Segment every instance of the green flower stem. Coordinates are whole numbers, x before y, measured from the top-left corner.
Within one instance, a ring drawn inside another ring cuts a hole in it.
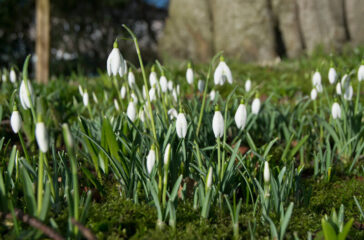
[[[221,142],[220,144],[220,139],[219,136],[216,140],[217,142],[218,158],[218,175],[221,180],[221,169],[222,171],[221,166],[221,155],[220,148]]]
[[[359,114],[358,113],[360,94],[361,81],[359,81],[357,89],[357,93],[355,105],[355,115]]]
[[[37,215],[39,216],[41,212],[41,209],[43,205],[43,180],[44,164],[43,157],[44,155],[40,150],[39,155],[38,173],[38,180],[37,197]]]
[[[25,145],[23,137],[20,131],[19,130],[18,134],[21,144],[25,157],[29,164],[30,162],[31,164],[30,158]]]
[[[91,119],[92,121],[93,117],[92,111],[89,103],[87,106],[87,108]]]
[[[31,110],[34,123],[38,122],[37,121],[35,110],[33,104],[30,93],[28,85],[28,66],[30,58],[31,55],[28,55],[25,61],[23,68],[23,78],[27,95],[27,96],[29,100]]]
[[[55,196],[55,191],[53,183],[52,185],[53,181],[49,166],[46,155],[44,153],[43,155],[43,161],[46,167],[47,174],[49,181],[49,182],[51,189],[51,193],[54,198],[55,198],[56,194]]]
[[[154,143],[156,147],[156,161],[158,165],[159,163],[159,182],[158,184],[159,192],[161,192],[162,184],[162,170],[161,165],[159,162],[159,144],[158,144],[156,131],[153,114],[152,109],[152,107],[149,94],[149,89],[145,71],[141,55],[140,50],[137,39],[133,32],[124,24],[122,26],[126,29],[131,36],[134,42],[138,57],[142,73],[145,88],[146,92],[147,101],[150,118],[152,132],[154,139]]]

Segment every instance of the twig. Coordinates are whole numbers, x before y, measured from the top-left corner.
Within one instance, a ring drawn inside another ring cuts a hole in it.
[[[15,216],[21,221],[35,228],[36,228],[52,239],[57,240],[63,240],[65,239],[51,228],[47,226],[37,219],[28,215],[23,213],[22,211],[18,209],[14,209]],[[13,218],[12,214],[11,213],[5,214],[7,213],[0,212],[0,219],[5,219],[12,220]]]
[[[77,226],[81,232],[84,237],[89,240],[96,240],[96,238],[93,233],[92,233],[90,229],[87,228],[79,222],[73,218],[71,219],[71,223]]]

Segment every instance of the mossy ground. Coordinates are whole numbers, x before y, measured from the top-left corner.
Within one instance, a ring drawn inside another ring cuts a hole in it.
[[[212,210],[209,220],[201,220],[199,211],[193,209],[192,201],[180,202],[177,213],[177,227],[174,232],[168,225],[162,230],[157,230],[156,226],[157,214],[154,206],[144,203],[134,204],[131,200],[126,200],[120,196],[116,183],[108,186],[106,190],[107,194],[101,198],[99,202],[94,202],[90,209],[87,226],[94,232],[98,239],[211,239],[231,239],[233,235],[230,216],[227,209],[221,210],[217,207]],[[306,239],[308,230],[314,235],[321,230],[321,219],[325,214],[330,215],[333,208],[339,209],[340,205],[343,204],[345,208],[345,220],[355,219],[354,224],[349,235],[350,239],[364,239],[364,230],[357,227],[364,222],[360,218],[358,209],[352,196],[356,196],[360,204],[364,207],[364,179],[355,177],[334,178],[331,182],[324,182],[311,179],[305,180],[304,184],[311,189],[311,197],[309,203],[303,203],[295,205],[290,223],[288,229],[287,238],[292,239],[294,232],[302,239]],[[248,227],[249,223],[253,221],[253,210],[251,205],[246,206],[244,205],[239,219],[240,227],[240,234],[243,239],[249,239],[250,235]],[[260,218],[259,212],[256,218],[257,220],[256,239],[268,239],[270,235],[268,224],[261,223]]]

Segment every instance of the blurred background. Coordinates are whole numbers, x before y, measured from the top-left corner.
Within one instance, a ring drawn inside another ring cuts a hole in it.
[[[116,37],[129,37],[120,25],[126,24],[135,32],[139,40],[144,60],[147,64],[157,58],[165,61],[172,59],[199,62],[209,61],[213,55],[220,51],[227,57],[245,62],[259,62],[272,61],[278,58],[294,58],[304,55],[309,55],[318,50],[329,53],[341,51],[345,47],[356,47],[364,44],[364,0],[359,0],[0,0],[0,67],[8,67],[15,65],[21,66],[27,54],[33,54],[33,62],[37,62],[39,71],[50,69],[50,73],[37,74],[43,82],[51,75],[68,74],[75,71],[87,74],[96,74],[99,69],[104,70],[109,52]],[[119,40],[119,45],[124,56],[132,62],[136,62],[135,48],[131,40]]]

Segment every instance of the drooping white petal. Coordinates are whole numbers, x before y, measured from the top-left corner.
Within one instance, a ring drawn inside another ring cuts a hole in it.
[[[155,86],[156,84],[157,86],[157,76],[156,72],[152,71],[149,76],[149,82],[151,87]]]
[[[343,94],[342,93],[341,87],[341,83],[339,81],[336,86],[336,93],[339,95]]]
[[[323,89],[322,84],[318,84],[315,86],[318,93],[322,93],[323,91]]]
[[[124,67],[124,60],[118,48],[113,48],[109,55],[108,59],[107,60],[107,71],[109,76],[117,76],[117,73],[118,75],[120,69]],[[124,69],[121,70],[124,71]]]
[[[224,81],[223,76],[223,67],[221,65],[221,61],[220,63],[215,70],[214,75],[214,84],[217,85],[223,85]]]
[[[189,85],[193,84],[194,78],[194,76],[192,68],[188,68],[186,72],[186,77],[188,84],[191,84]]]
[[[313,76],[312,78],[312,82],[313,86],[320,85],[321,85],[321,74],[317,71],[316,71]]]
[[[235,122],[236,124],[239,129],[243,130],[245,126],[247,118],[247,113],[246,108],[244,104],[240,104],[235,114],[235,118],[234,116]]]
[[[173,90],[173,84],[172,80],[169,80],[168,83],[168,90],[171,91]]]
[[[46,153],[48,150],[48,135],[44,122],[39,122],[36,124],[35,133],[36,139],[39,149],[44,153]]]
[[[126,87],[123,85],[120,90],[120,95],[121,99],[125,99],[126,95]]]
[[[364,79],[364,65],[361,65],[358,70],[358,78],[359,82],[363,81]]]
[[[89,103],[89,96],[87,90],[85,93],[84,91],[83,98],[83,102],[84,106],[86,106],[87,107]]]
[[[213,101],[214,101],[216,93],[215,94],[215,90],[212,90],[209,95],[210,95],[210,100]]]
[[[330,68],[329,70],[328,77],[330,84],[334,84],[336,82],[337,76],[336,70],[334,68]]]
[[[129,119],[133,122],[135,121],[136,117],[136,112],[137,112],[135,104],[133,101],[130,101],[127,108],[127,115]]]
[[[248,92],[251,90],[251,81],[249,78],[245,83],[245,91]]]
[[[17,111],[13,111],[10,119],[11,127],[14,133],[18,133],[22,125],[22,119],[20,113]]]
[[[206,178],[206,186],[207,188],[211,188],[212,183],[213,171],[212,167],[210,167]]]
[[[156,91],[154,87],[152,87],[149,91],[150,102],[151,101],[155,101],[156,99]]]
[[[213,119],[213,125],[212,123],[213,131],[216,139],[217,138],[221,138],[223,136],[224,132],[224,120],[222,115],[220,111],[215,111],[215,113]]]
[[[177,110],[174,108],[172,108],[168,110],[168,115],[170,118],[172,120],[176,118],[177,118],[178,114]]]
[[[204,81],[200,79],[198,82],[198,90],[201,92],[205,91],[204,90],[205,85]]]
[[[133,87],[135,84],[135,76],[133,72],[131,71],[129,71],[128,76],[128,83],[131,89],[132,87],[133,89]]]
[[[233,79],[231,71],[227,64],[224,62],[222,62],[223,68],[223,75],[224,75],[228,82],[228,83],[232,84],[233,83]]]
[[[119,104],[117,100],[118,99],[114,99],[114,105],[116,110],[119,111],[120,109]]]
[[[313,100],[314,101],[317,97],[317,90],[314,88],[313,88],[310,95],[311,96],[311,100]]]
[[[34,104],[34,94],[32,86],[29,80],[28,79],[27,84],[30,96],[28,98],[28,96],[25,83],[23,80],[21,83],[19,92],[19,96],[21,104],[24,109],[28,109],[31,108],[31,105]]]
[[[15,83],[16,81],[16,74],[14,70],[15,69],[11,69],[10,74],[9,78],[10,76],[10,82]]]
[[[255,98],[252,103],[252,113],[257,115],[259,113],[261,102],[260,104],[260,100],[259,98]]]
[[[122,77],[127,73],[127,65],[126,60],[122,60],[122,63],[118,71],[118,72],[121,78]]]
[[[171,146],[169,143],[166,147],[165,151],[164,152],[164,164],[166,165],[168,164],[170,159]]]
[[[269,183],[270,181],[270,173],[269,164],[266,160],[264,163],[264,181],[265,183]]]
[[[345,90],[344,97],[345,100],[351,101],[353,96],[353,88],[350,84]]]
[[[167,92],[168,86],[167,87],[168,83],[167,79],[163,74],[160,79],[160,84],[161,90],[163,93]]]
[[[187,131],[187,121],[185,115],[183,113],[179,113],[177,117],[176,124],[176,129],[177,135],[181,140],[181,138],[185,138]]]
[[[332,115],[333,119],[341,118],[341,109],[340,105],[336,102],[334,102],[332,106]]]
[[[152,149],[151,148],[147,156],[147,168],[148,174],[152,174],[151,173],[155,164],[156,155],[154,150]]]

